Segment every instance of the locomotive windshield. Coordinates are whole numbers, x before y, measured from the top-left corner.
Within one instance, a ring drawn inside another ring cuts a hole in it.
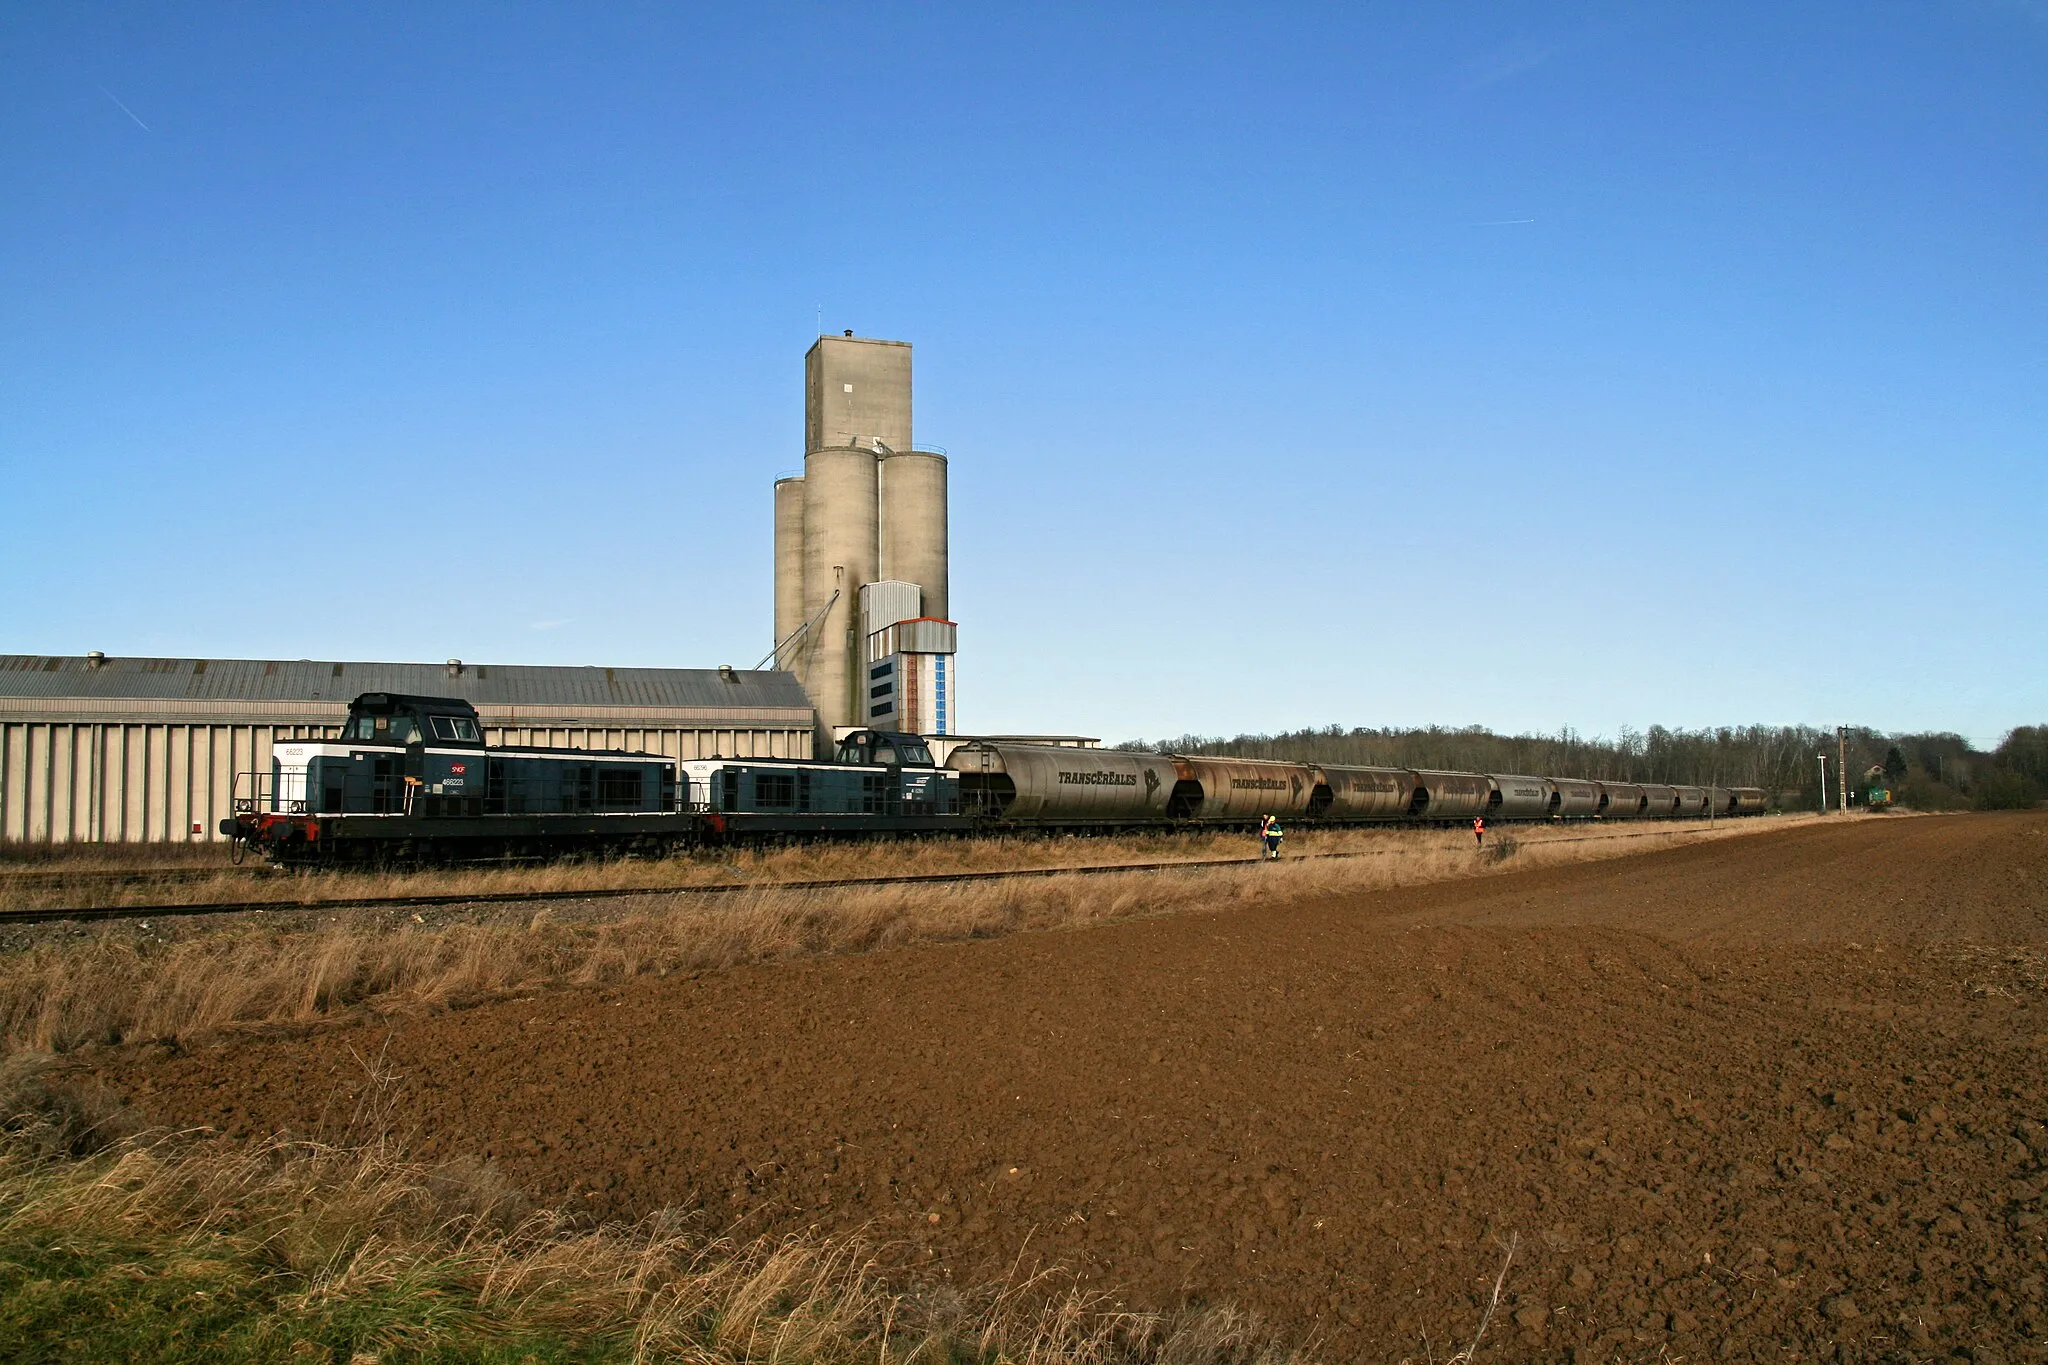
[[[837,748],[837,762],[848,764],[872,764],[892,766],[934,767],[930,750],[919,737],[908,734],[873,731],[858,731],[842,740]]]
[[[408,743],[420,736],[412,718],[404,715],[390,716],[361,715],[344,734],[343,738],[383,743]]]
[[[365,693],[356,698],[342,733],[343,739],[392,744],[411,744],[436,739],[445,742],[482,744],[481,726],[472,706],[462,699],[411,696],[380,693]]]

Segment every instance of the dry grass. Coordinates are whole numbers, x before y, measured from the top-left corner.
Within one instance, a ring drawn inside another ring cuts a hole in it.
[[[1713,832],[1674,826],[1626,839],[1530,831],[1476,852],[1467,835],[1360,833],[1345,857],[1291,856],[1277,863],[971,883],[858,887],[811,891],[760,889],[713,896],[631,898],[588,906],[506,909],[470,922],[329,915],[302,926],[239,919],[227,928],[182,921],[174,938],[114,927],[89,935],[47,933],[0,959],[0,1049],[50,1052],[191,1036],[236,1025],[306,1025],[365,1010],[391,1013],[461,1007],[488,999],[554,987],[608,985],[645,977],[895,946],[1082,926],[1136,916],[1213,910],[1402,886],[1613,856],[1752,831],[1761,825],[1721,823]]]
[[[0,840],[0,879],[10,873],[125,871],[133,869],[220,863],[223,859],[223,844],[193,842],[116,843],[112,842],[48,843]]]
[[[328,899],[491,894],[631,888],[656,890],[731,884],[823,880],[876,875],[880,865],[894,875],[931,875],[965,871],[1013,870],[1139,862],[1194,861],[1249,855],[1252,843],[1242,834],[1160,834],[1117,837],[933,838],[885,842],[815,843],[780,848],[711,850],[664,859],[600,860],[377,872],[312,872],[292,874],[252,865],[232,867],[223,848],[204,860],[188,858],[155,865],[146,859],[103,861],[88,857],[15,867],[0,875],[0,909],[104,905],[172,905],[268,901],[282,905]],[[110,874],[135,880],[108,881]]]
[[[733,1243],[661,1215],[634,1226],[582,1227],[528,1204],[483,1165],[414,1162],[388,1140],[389,1113],[359,1110],[352,1133],[333,1143],[275,1140],[244,1147],[204,1135],[127,1137],[95,1151],[78,1105],[52,1107],[33,1067],[16,1062],[5,1076],[7,1131],[0,1145],[0,1332],[28,1354],[101,1359],[275,1360],[308,1351],[324,1359],[480,1359],[732,1362],[1017,1362],[1021,1365],[1278,1365],[1298,1359],[1252,1318],[1225,1308],[1169,1315],[1130,1312],[1048,1270],[968,1293],[900,1282],[886,1247],[805,1237]]]
[[[386,872],[286,872],[255,866],[232,867],[220,848],[160,862],[106,845],[77,846],[81,853],[0,871],[0,910],[264,902],[284,906],[342,899],[639,889],[650,890],[839,879],[1252,858],[1255,846],[1249,834],[1214,832],[1097,837],[1010,837],[909,839],[884,843],[818,843],[762,850],[716,850],[665,859],[569,862]],[[1699,837],[1798,821],[1799,816],[1768,819],[1670,824],[1514,826],[1501,834],[1522,846],[1612,841],[1617,849],[1635,851]],[[1471,846],[1467,833],[1369,827],[1353,829],[1312,829],[1287,837],[1289,856],[1355,852],[1407,858],[1420,851]],[[160,846],[133,846],[154,853]]]

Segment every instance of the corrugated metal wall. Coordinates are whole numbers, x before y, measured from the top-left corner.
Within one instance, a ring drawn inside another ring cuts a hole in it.
[[[33,843],[217,841],[217,823],[230,812],[238,775],[269,770],[274,743],[336,736],[339,726],[7,720],[0,723],[0,841]],[[490,743],[646,751],[677,757],[810,757],[812,734],[808,728],[601,728],[582,726],[485,726]]]
[[[268,770],[274,741],[331,736],[336,728],[309,726],[54,722],[8,722],[0,727],[0,838],[31,843],[97,841],[141,842],[213,839],[216,823],[229,812],[237,774]]]

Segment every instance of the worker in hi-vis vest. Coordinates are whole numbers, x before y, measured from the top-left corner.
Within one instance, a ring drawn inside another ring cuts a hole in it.
[[[1473,831],[1475,835],[1475,846],[1483,847],[1485,824],[1483,817],[1476,817],[1473,821]]]
[[[1275,860],[1279,858],[1283,832],[1278,819],[1269,813],[1262,817],[1259,827],[1259,832],[1263,847],[1265,860]]]

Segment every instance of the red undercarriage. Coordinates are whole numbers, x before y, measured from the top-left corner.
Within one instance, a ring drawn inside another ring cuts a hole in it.
[[[238,817],[243,838],[255,843],[276,844],[299,841],[316,842],[320,836],[320,828],[317,820],[310,816],[260,812]]]

